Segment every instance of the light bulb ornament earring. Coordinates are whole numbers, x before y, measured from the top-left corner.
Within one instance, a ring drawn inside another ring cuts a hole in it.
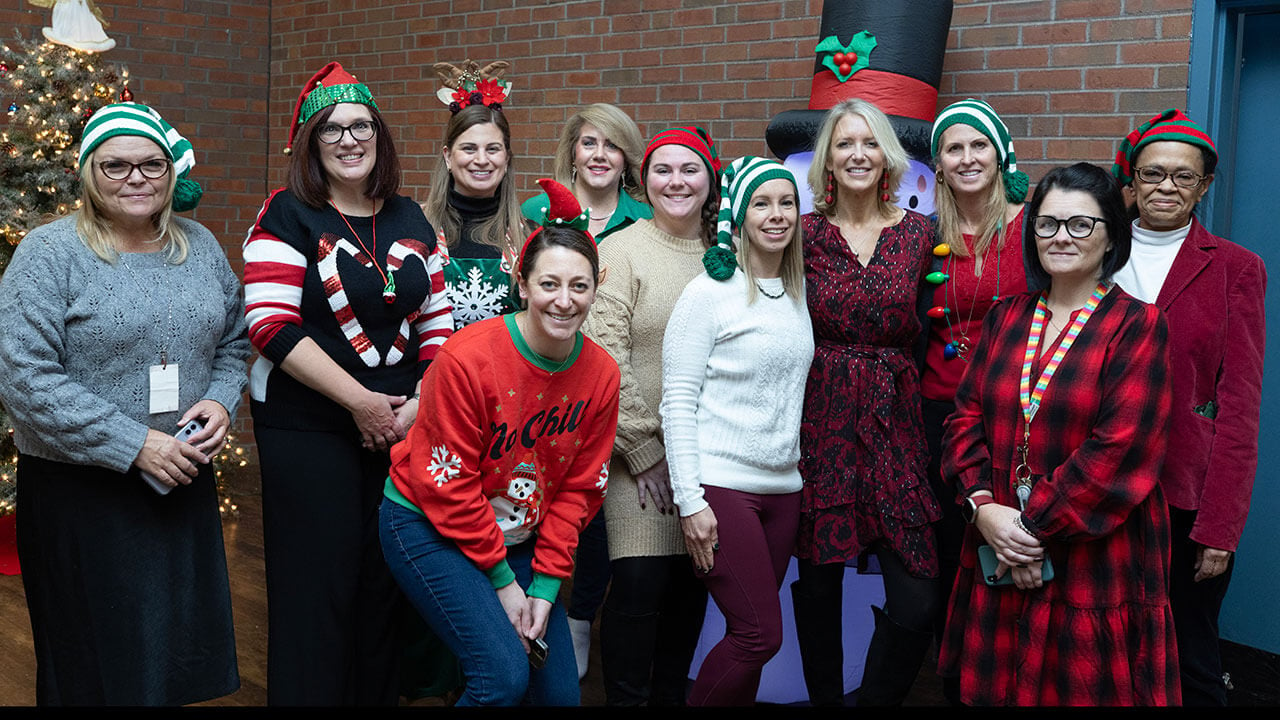
[[[830,172],[828,174],[828,179],[825,188],[826,193],[824,201],[827,205],[831,205],[834,200],[833,192],[834,188],[834,173]]]

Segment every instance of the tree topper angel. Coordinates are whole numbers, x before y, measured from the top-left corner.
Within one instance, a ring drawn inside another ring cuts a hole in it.
[[[40,7],[53,7],[51,27],[47,26],[42,29],[44,36],[51,42],[64,45],[80,51],[99,53],[112,49],[115,45],[115,41],[107,36],[103,28],[107,24],[101,12],[92,0],[28,0],[31,4]]]

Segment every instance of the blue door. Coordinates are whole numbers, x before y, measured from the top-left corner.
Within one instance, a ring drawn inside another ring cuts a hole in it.
[[[1258,467],[1250,512],[1236,558],[1236,566],[1220,620],[1220,635],[1227,640],[1280,653],[1280,553],[1280,442],[1280,340],[1280,242],[1276,241],[1275,174],[1280,165],[1280,151],[1275,140],[1276,118],[1280,116],[1280,32],[1280,12],[1242,14],[1241,58],[1237,99],[1234,168],[1225,168],[1230,177],[1218,176],[1217,181],[1229,180],[1232,186],[1228,237],[1262,256],[1270,278],[1266,301],[1267,334]]]

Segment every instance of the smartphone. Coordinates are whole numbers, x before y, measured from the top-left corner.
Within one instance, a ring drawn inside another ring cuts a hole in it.
[[[983,544],[978,546],[978,554],[982,575],[985,583],[990,586],[1013,585],[1012,573],[1009,568],[1001,577],[997,578],[996,573],[999,563],[991,546]],[[1054,575],[1053,565],[1050,558],[1045,555],[1041,570],[1042,581],[1047,582],[1053,579]]]
[[[545,664],[548,650],[548,646],[543,638],[535,638],[529,642],[530,650],[528,656],[529,663],[532,669],[541,669]]]
[[[175,438],[182,442],[188,442],[192,436],[202,430],[204,426],[202,422],[195,418],[187,423],[175,434]],[[161,482],[153,476],[145,472],[140,472],[141,476],[154,491],[162,495],[166,495],[174,488]]]

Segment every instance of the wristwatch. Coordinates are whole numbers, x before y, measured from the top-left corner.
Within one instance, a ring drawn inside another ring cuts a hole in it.
[[[966,523],[972,524],[976,521],[977,511],[980,506],[994,502],[994,497],[984,494],[978,495],[974,494],[967,497],[961,502],[960,513]]]

